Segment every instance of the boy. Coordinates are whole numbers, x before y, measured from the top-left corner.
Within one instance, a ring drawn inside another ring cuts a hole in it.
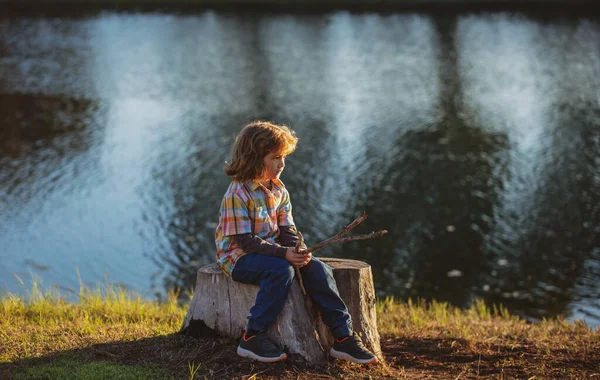
[[[223,271],[235,281],[260,286],[255,303],[250,311],[245,332],[237,349],[238,355],[264,362],[274,362],[286,359],[287,355],[269,340],[266,330],[276,319],[283,307],[290,287],[295,277],[295,268],[299,268],[307,292],[319,309],[324,323],[329,327],[335,342],[329,353],[334,357],[364,364],[377,363],[377,358],[364,347],[358,335],[352,332],[352,323],[346,306],[340,298],[331,268],[310,254],[302,254],[307,247],[303,245],[297,253],[295,247],[299,239],[292,215],[292,207],[288,191],[279,178],[285,166],[285,157],[294,151],[298,140],[294,132],[286,126],[259,121],[246,125],[236,138],[232,151],[232,160],[224,170],[233,180],[222,200],[215,237],[217,249],[217,259]]]

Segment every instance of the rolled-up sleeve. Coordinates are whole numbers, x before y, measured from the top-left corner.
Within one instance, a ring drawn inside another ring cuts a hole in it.
[[[292,215],[292,207],[290,199],[289,192],[285,188],[283,196],[282,201],[277,210],[277,224],[280,226],[294,226],[294,221]]]
[[[279,226],[279,241],[282,247],[295,247],[299,240],[300,233],[295,226]],[[308,248],[304,242],[300,247],[300,249],[304,250]]]

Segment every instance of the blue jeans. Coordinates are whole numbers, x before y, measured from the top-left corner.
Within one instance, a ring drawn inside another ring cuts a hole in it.
[[[254,306],[251,308],[248,318],[247,329],[260,330],[266,330],[276,319],[283,307],[295,276],[295,270],[285,259],[253,253],[249,253],[241,257],[237,262],[232,272],[232,279],[242,283],[260,285]],[[318,307],[323,321],[336,339],[352,334],[352,322],[346,306],[340,297],[331,268],[321,261],[313,257],[309,263],[300,270],[307,293]]]

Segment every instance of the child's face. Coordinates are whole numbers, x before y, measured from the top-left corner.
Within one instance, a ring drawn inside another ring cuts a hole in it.
[[[263,160],[265,171],[265,179],[279,179],[280,176],[285,166],[285,160],[286,156],[276,152],[271,152],[265,156]]]

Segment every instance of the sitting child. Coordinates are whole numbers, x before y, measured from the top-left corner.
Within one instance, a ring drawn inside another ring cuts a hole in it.
[[[310,254],[304,254],[305,245],[297,253],[295,247],[299,239],[292,215],[292,208],[289,193],[279,178],[285,166],[285,157],[294,151],[298,140],[294,132],[286,126],[263,122],[254,122],[245,126],[236,138],[233,146],[231,161],[224,170],[233,179],[222,200],[215,237],[217,249],[217,259],[223,271],[235,281],[260,286],[255,303],[249,313],[246,330],[237,349],[238,355],[264,362],[274,362],[286,359],[287,355],[270,341],[266,333],[267,328],[275,321],[282,309],[295,276],[295,268],[299,269],[307,292],[319,309],[323,321],[329,328],[335,340],[330,352],[333,357],[364,364],[377,363],[377,358],[365,348],[357,334],[352,332],[352,322],[346,306],[340,297],[331,268]]]

